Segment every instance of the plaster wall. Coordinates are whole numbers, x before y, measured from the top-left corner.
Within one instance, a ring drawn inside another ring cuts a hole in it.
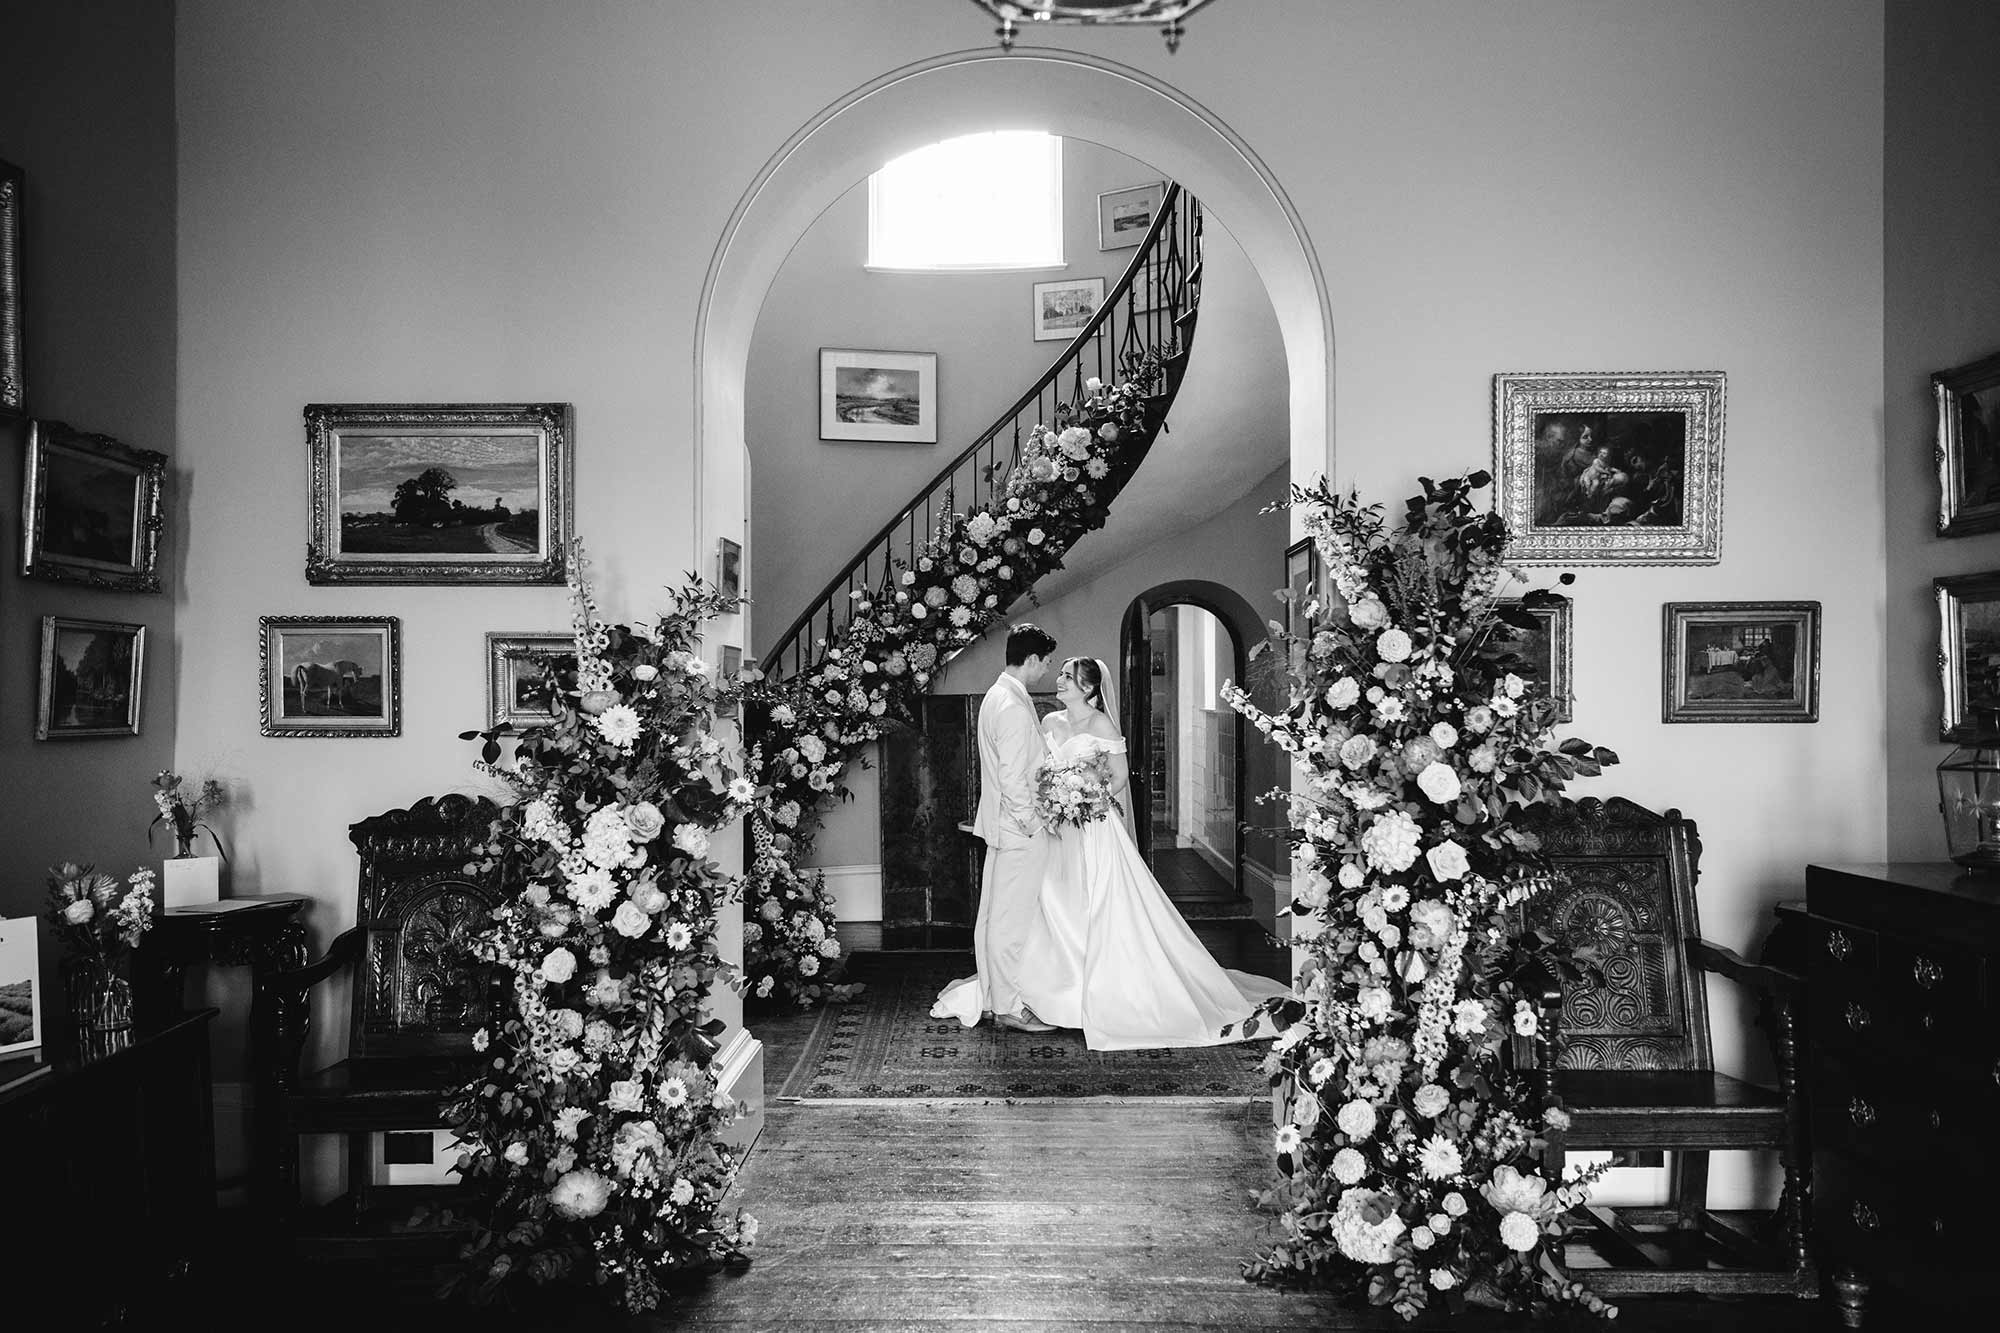
[[[2000,160],[1991,149],[2000,133],[2000,89],[1991,76],[1992,53],[2000,47],[2000,11],[1977,0],[1914,0],[1888,6],[1886,50],[1883,390],[1886,483],[1888,712],[1887,716],[1888,854],[1896,859],[1935,860],[1945,856],[1934,768],[1950,748],[1938,739],[1942,692],[1937,669],[1938,620],[1930,582],[1935,577],[2000,569],[2000,533],[1947,539],[1935,536],[1939,499],[1930,375],[2000,351]]]
[[[1703,827],[1703,924],[1723,944],[1753,947],[1808,859],[1880,856],[1886,803],[1882,433],[1883,6],[1876,0],[1447,3],[1272,0],[1215,9],[1170,58],[1153,34],[1058,29],[1048,40],[1170,83],[1252,147],[1316,255],[1340,338],[1333,397],[1339,480],[1393,503],[1431,475],[1487,462],[1491,374],[1502,369],[1722,369],[1730,375],[1724,560],[1711,568],[1585,570],[1577,594],[1577,733],[1620,750],[1627,765],[1589,789],[1686,809]],[[707,563],[693,508],[697,313],[716,242],[762,164],[824,107],[899,65],[989,43],[971,8],[861,0],[836,8],[715,7],[701,14],[629,0],[574,10],[525,1],[183,0],[178,27],[180,435],[195,475],[182,636],[181,734],[239,760],[254,801],[235,820],[238,886],[312,892],[318,942],[351,922],[354,873],[344,827],[363,815],[475,780],[455,733],[479,721],[483,631],[563,625],[559,589],[305,587],[301,553],[308,503],[298,411],[305,402],[562,400],[577,404],[577,514],[612,615],[650,610],[659,585]],[[1657,721],[1660,604],[1710,598],[1818,598],[1825,606],[1823,720],[1812,726],[1667,727]],[[405,736],[393,741],[262,740],[256,732],[255,617],[278,612],[400,614],[405,630]],[[1715,1044],[1725,1070],[1760,1072],[1747,1016],[1718,990]],[[1089,99],[1013,102],[1015,123],[1063,124],[1093,111]],[[1295,423],[1325,394],[1325,367],[1290,367]],[[1168,141],[1111,145],[1191,180]],[[1270,294],[1288,331],[1312,297],[1290,282]],[[1294,429],[1300,472],[1325,468],[1322,436]],[[1718,1173],[1718,1200],[1752,1185]]]
[[[0,564],[0,813],[8,854],[0,878],[0,918],[39,914],[45,906],[45,869],[62,861],[89,861],[120,877],[173,852],[170,838],[147,843],[154,773],[215,756],[198,744],[176,753],[177,685],[184,672],[175,612],[186,596],[187,500],[204,478],[191,473],[176,436],[175,163],[172,6],[81,0],[68,4],[8,4],[0,21],[0,157],[23,169],[23,323],[27,412],[170,456],[161,594],[120,593],[21,578],[21,492],[28,421],[0,415],[0,495],[6,496],[5,555]],[[140,736],[35,741],[41,622],[48,614],[146,625]],[[58,996],[55,942],[44,929],[42,967],[46,997]]]

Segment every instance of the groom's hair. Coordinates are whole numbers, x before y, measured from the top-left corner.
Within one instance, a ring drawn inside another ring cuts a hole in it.
[[[1007,666],[1019,666],[1032,657],[1048,657],[1056,646],[1056,640],[1035,624],[1024,622],[1010,628],[1006,641],[1005,658]]]

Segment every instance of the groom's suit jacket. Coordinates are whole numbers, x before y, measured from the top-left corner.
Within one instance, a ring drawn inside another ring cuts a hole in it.
[[[977,725],[980,795],[972,831],[992,848],[999,846],[1003,835],[1011,842],[1029,837],[1037,826],[1033,808],[1035,776],[1044,756],[1039,720],[1027,687],[1011,675],[1003,673],[982,699]]]

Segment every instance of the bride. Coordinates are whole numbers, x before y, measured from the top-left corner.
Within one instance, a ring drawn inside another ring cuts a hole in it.
[[[1108,756],[1117,811],[1080,827],[1066,826],[1052,840],[1041,896],[1041,913],[1029,930],[1021,971],[1022,998],[1042,1021],[1082,1030],[1092,1051],[1200,1046],[1242,1039],[1240,1030],[1226,1038],[1221,1029],[1239,1023],[1268,998],[1289,993],[1288,984],[1219,966],[1186,923],[1149,870],[1120,814],[1128,807],[1126,747],[1107,699],[1105,664],[1096,658],[1072,657],[1062,664],[1055,689],[1062,708],[1043,723],[1048,763],[1068,764],[1099,752]]]

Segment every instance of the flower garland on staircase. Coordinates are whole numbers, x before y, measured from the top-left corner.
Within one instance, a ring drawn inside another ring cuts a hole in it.
[[[1301,765],[1305,785],[1291,794],[1295,942],[1306,953],[1294,996],[1271,1001],[1266,1017],[1279,1031],[1266,1067],[1290,1106],[1274,1144],[1283,1181],[1265,1200],[1282,1207],[1285,1238],[1245,1270],[1259,1280],[1333,1285],[1413,1319],[1435,1300],[1458,1310],[1469,1302],[1542,1312],[1560,1303],[1616,1314],[1559,1266],[1565,1213],[1585,1197],[1596,1170],[1553,1182],[1537,1172],[1547,1130],[1568,1125],[1545,1080],[1510,1056],[1536,1036],[1546,978],[1576,975],[1577,960],[1519,924],[1519,906],[1548,884],[1547,862],[1520,816],[1617,758],[1606,749],[1550,736],[1554,704],[1510,669],[1520,663],[1513,630],[1533,627],[1525,612],[1498,604],[1508,532],[1498,515],[1472,513],[1471,495],[1491,480],[1481,471],[1437,484],[1425,478],[1400,527],[1387,531],[1380,508],[1318,486],[1293,490],[1334,590],[1308,636],[1279,636],[1290,650],[1288,706],[1269,714],[1233,687],[1228,702]]]
[[[712,681],[698,650],[702,623],[738,605],[697,581],[679,592],[651,629],[601,623],[583,578],[580,549],[570,575],[575,637],[574,682],[560,678],[571,662],[552,663],[542,685],[553,723],[521,735],[512,768],[499,766],[503,727],[482,734],[484,767],[510,785],[519,800],[501,812],[477,869],[523,889],[498,907],[472,950],[506,982],[510,1002],[498,1031],[474,1035],[488,1067],[456,1093],[449,1115],[463,1145],[457,1168],[471,1187],[484,1185],[484,1210],[456,1283],[475,1301],[491,1300],[512,1277],[543,1285],[563,1278],[609,1285],[628,1311],[655,1309],[668,1276],[739,1258],[757,1233],[754,1218],[720,1211],[738,1160],[721,1135],[741,1112],[714,1082],[712,1066],[722,1022],[707,1009],[712,986],[742,984],[716,941],[717,905],[742,887],[707,858],[710,835],[751,811],[759,795],[711,731],[717,704],[737,698],[736,685]]]
[[[802,1006],[831,997],[822,968],[839,954],[823,878],[799,865],[848,764],[892,723],[914,719],[913,703],[949,659],[976,640],[1043,576],[1061,567],[1063,552],[1107,519],[1109,498],[1138,465],[1154,429],[1149,398],[1165,372],[1160,352],[1135,358],[1115,387],[1090,378],[1078,403],[1058,405],[1053,425],[1036,425],[991,500],[948,515],[911,561],[894,561],[878,588],[855,591],[852,619],[829,639],[818,640],[814,660],[794,676],[755,687],[765,719],[758,736],[763,763],[755,777],[768,794],[755,814],[745,931],[746,968],[754,994],[766,997],[781,989]]]

